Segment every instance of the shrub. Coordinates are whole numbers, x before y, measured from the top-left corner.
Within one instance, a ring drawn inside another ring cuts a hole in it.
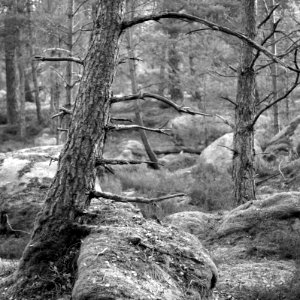
[[[208,211],[224,209],[231,209],[234,205],[233,196],[232,194],[234,185],[230,176],[227,172],[221,172],[219,171],[211,165],[202,163],[196,167],[193,171],[193,176],[195,180],[193,185],[190,190],[191,204],[199,207],[204,210]]]

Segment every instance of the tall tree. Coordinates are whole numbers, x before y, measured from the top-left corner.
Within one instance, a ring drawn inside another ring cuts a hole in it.
[[[132,43],[132,31],[130,27],[126,32],[127,46],[128,54],[129,58],[128,62],[129,66],[129,70],[131,82],[132,93],[134,94],[138,93],[137,81],[136,74],[136,70],[135,55]],[[154,162],[150,166],[155,169],[159,169],[158,160],[153,150],[147,137],[145,130],[139,129],[140,136],[146,152],[151,162]],[[141,126],[144,126],[143,118],[142,118],[140,105],[139,100],[135,103],[135,115],[136,123]],[[127,13],[131,15],[131,19],[134,17],[135,7],[134,2],[131,0],[126,0],[126,9]]]
[[[19,29],[17,15],[17,7],[18,3],[17,0],[13,0],[6,3],[7,7],[4,22],[5,36],[4,40],[5,48],[5,55],[6,77],[7,106],[7,119],[9,124],[17,124],[19,119],[18,109],[18,96],[16,87],[18,86],[17,68],[16,61],[16,53],[18,45],[18,33]]]
[[[100,0],[90,46],[85,61],[83,75],[76,100],[73,117],[66,144],[61,153],[58,164],[58,171],[50,188],[43,208],[37,219],[31,239],[23,254],[17,274],[17,291],[26,299],[29,278],[36,281],[36,287],[41,287],[44,283],[38,280],[41,274],[47,272],[50,260],[54,262],[67,253],[69,247],[80,240],[82,236],[74,226],[74,222],[78,221],[79,213],[89,206],[91,196],[86,192],[94,189],[96,172],[95,165],[97,156],[102,156],[103,145],[105,137],[105,128],[109,120],[110,97],[111,93],[110,88],[113,79],[116,63],[119,38],[122,30],[121,23],[123,19],[124,7],[124,0]]]
[[[28,44],[30,59],[31,67],[32,79],[34,87],[34,95],[36,107],[37,119],[39,124],[43,123],[43,119],[42,116],[40,99],[39,90],[36,61],[34,59],[34,48],[35,42],[33,36],[33,32],[32,19],[31,15],[32,13],[33,1],[31,0],[27,0],[26,2],[26,6],[28,22]]]
[[[255,72],[253,63],[254,59],[254,49],[247,42],[242,42],[241,59],[239,70],[235,114],[235,126],[233,148],[233,177],[235,188],[234,193],[235,199],[237,204],[243,203],[247,201],[255,198],[254,165],[254,130],[251,124],[256,111],[255,82]],[[242,0],[242,7],[244,26],[244,32],[246,36],[252,40],[254,40],[256,35],[256,12],[255,1],[251,0]]]

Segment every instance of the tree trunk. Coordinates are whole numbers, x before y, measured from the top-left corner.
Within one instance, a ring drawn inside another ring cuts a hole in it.
[[[271,68],[272,84],[273,97],[273,101],[275,101],[278,97],[277,79],[278,75],[278,69],[277,64],[273,63],[270,68]],[[279,131],[279,103],[277,103],[273,105],[273,125],[274,135],[276,135]],[[277,54],[276,34],[275,31],[270,40],[271,44],[272,52],[274,55],[278,55]],[[271,30],[273,30],[275,23],[275,15],[274,17],[275,11],[271,16],[270,20],[271,22]],[[273,8],[275,4],[274,0],[270,0],[270,5],[268,11]]]
[[[42,124],[43,122],[40,99],[39,94],[39,89],[37,75],[37,69],[36,64],[38,63],[33,60],[34,54],[34,41],[32,31],[31,16],[32,0],[27,0],[26,6],[27,5],[28,26],[28,31],[29,43],[28,43],[30,58],[31,67],[32,77],[34,88],[34,94],[36,107],[37,119],[39,124]]]
[[[25,77],[25,101],[28,102],[33,103],[34,101],[30,85],[28,77],[29,75],[28,73]]]
[[[130,27],[126,32],[127,45],[127,49],[129,58],[129,68],[131,81],[132,93],[134,94],[138,93],[137,83],[136,76],[136,65],[134,60],[135,54],[132,45],[132,30]],[[150,167],[154,169],[159,169],[158,159],[153,151],[146,134],[144,130],[139,129],[140,136],[146,152],[150,160],[154,164],[149,164]],[[142,118],[140,104],[138,99],[135,105],[135,120],[138,125],[145,126]],[[135,11],[134,5],[130,0],[126,0],[126,10],[131,13],[131,17],[134,18],[134,9]]]
[[[234,192],[235,201],[237,205],[244,203],[249,200],[255,199],[254,165],[254,135],[253,128],[249,128],[255,112],[256,107],[255,90],[255,73],[252,64],[254,56],[254,50],[247,43],[243,43],[242,46],[241,63],[239,71],[237,93],[236,100],[237,106],[235,112],[235,127],[233,145],[233,178],[235,187]],[[255,6],[255,2],[251,0],[243,0],[243,6],[245,30],[245,34],[250,38],[254,40],[256,35]]]
[[[176,47],[176,40],[174,40],[178,37],[178,33],[171,31],[170,36],[171,42],[168,49],[168,53],[169,75],[169,88],[170,98],[174,101],[180,104],[183,100],[183,93],[181,89],[181,84],[179,74],[179,69],[180,57]]]
[[[24,61],[24,57],[22,53],[22,49],[21,44],[18,49],[18,63],[19,83],[19,94],[20,104],[19,125],[19,135],[21,139],[21,140],[25,140],[26,134],[26,129],[25,108],[25,74]]]
[[[111,94],[110,90],[116,65],[119,36],[121,32],[121,22],[123,18],[123,0],[100,0],[91,43],[84,64],[84,71],[73,111],[72,120],[67,141],[61,153],[58,163],[58,170],[46,197],[44,205],[37,219],[31,239],[23,254],[16,276],[15,291],[21,291],[22,299],[26,299],[28,293],[37,292],[52,284],[43,280],[50,271],[49,266],[54,264],[60,272],[61,266],[57,263],[69,252],[69,248],[76,244],[80,244],[80,240],[88,231],[82,231],[79,225],[74,225],[79,219],[78,214],[88,207],[91,201],[88,191],[94,189],[96,173],[95,165],[96,157],[102,157],[103,147],[106,132],[105,128],[109,120],[110,98]]]
[[[71,57],[72,56],[73,48],[73,18],[74,4],[74,0],[68,0],[68,12],[67,10],[68,24],[67,45],[67,49],[69,52],[69,56]],[[73,63],[71,62],[67,62],[66,69],[66,101],[64,107],[68,108],[66,109],[71,109],[72,105],[72,84],[73,78],[72,74],[73,70]],[[69,129],[71,118],[69,115],[65,115],[67,116],[64,116],[63,124],[63,128]],[[66,140],[67,136],[65,133],[64,136],[63,140]]]
[[[12,125],[16,125],[19,119],[18,114],[18,97],[17,93],[18,81],[17,75],[16,56],[17,42],[18,30],[19,32],[16,16],[15,0],[8,5],[8,9],[5,16],[4,23],[4,27],[5,37],[4,42],[5,46],[5,55],[6,77],[7,106],[7,117],[8,123]]]

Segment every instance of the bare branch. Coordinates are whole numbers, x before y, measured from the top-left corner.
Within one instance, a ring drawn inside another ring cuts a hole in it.
[[[266,48],[260,45],[256,42],[249,38],[241,32],[234,31],[228,28],[198,17],[189,14],[173,12],[165,12],[165,13],[146,15],[147,16],[137,17],[128,21],[124,21],[122,25],[122,30],[133,26],[139,24],[149,21],[157,21],[161,19],[169,18],[173,18],[180,19],[187,22],[193,22],[200,23],[207,26],[212,30],[222,32],[229,35],[234,36],[245,42],[252,47],[261,52],[272,60],[286,68],[298,73],[300,70],[296,68],[291,67],[281,60],[275,55]]]
[[[102,165],[129,165],[146,164],[156,164],[156,162],[148,161],[130,160],[112,159],[97,158],[96,161],[95,165],[96,167]],[[160,165],[164,165],[162,164],[160,163]]]
[[[253,127],[261,114],[274,105],[279,102],[288,97],[291,92],[298,86],[299,82],[300,73],[298,72],[297,72],[294,84],[291,87],[284,95],[273,101],[269,104],[267,105],[258,112],[254,118],[251,124],[252,128]],[[294,56],[294,60],[295,68],[299,70],[299,68],[297,62],[297,53],[298,51],[296,49]]]
[[[268,12],[268,14],[264,20],[262,20],[262,22],[256,27],[259,29],[268,21],[274,12],[274,11],[281,5],[277,4],[270,10],[272,11]]]
[[[117,118],[111,117],[111,119],[109,120],[113,121],[126,122],[133,123],[133,120],[132,119],[122,118]]]
[[[213,116],[210,114],[206,114],[201,112],[195,111],[188,107],[183,107],[178,105],[172,101],[162,96],[156,94],[148,93],[138,93],[140,94],[135,94],[127,96],[116,98],[118,97],[115,97],[111,99],[112,103],[116,103],[118,102],[135,100],[140,99],[151,98],[165,103],[177,110],[179,112],[187,113],[193,115]]]
[[[221,116],[217,114],[214,116],[222,120],[225,124],[229,126],[233,129],[235,128],[235,127],[234,123],[233,123]]]
[[[84,64],[82,60],[78,58],[74,57],[49,57],[35,56],[35,60],[42,61],[69,61],[77,63],[81,65],[83,65]]]
[[[156,132],[158,133],[167,134],[168,136],[168,131],[172,130],[171,129],[167,129],[151,128],[143,126],[137,125],[120,125],[110,124],[106,126],[106,129],[110,130],[114,130],[119,131],[125,130],[142,129],[148,131]]]
[[[91,191],[90,194],[90,198],[103,198],[112,200],[116,202],[126,202],[141,203],[148,204],[160,202],[165,200],[174,198],[179,197],[183,197],[187,195],[183,193],[181,193],[171,195],[167,195],[162,197],[154,198],[134,197],[127,197],[114,194],[105,192]]]
[[[62,116],[69,114],[72,114],[72,111],[64,107],[60,107],[59,110],[60,112],[56,114],[51,117],[52,119],[57,117]]]
[[[232,104],[236,107],[237,107],[237,104],[234,102],[236,101],[234,101],[228,97],[225,97],[221,96],[220,98],[231,103]]]

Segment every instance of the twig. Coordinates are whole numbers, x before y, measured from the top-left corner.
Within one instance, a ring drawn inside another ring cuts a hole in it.
[[[134,197],[127,197],[114,194],[105,192],[92,191],[88,194],[90,194],[90,198],[103,198],[112,200],[116,202],[127,202],[140,203],[149,204],[163,201],[164,200],[170,199],[178,197],[183,197],[187,195],[183,193],[180,193],[171,195],[167,195],[162,197],[154,198]]]
[[[231,99],[228,97],[221,96],[220,98],[231,103],[232,104],[236,107],[237,107],[237,106],[236,102]]]
[[[268,21],[274,12],[279,6],[279,4],[277,4],[270,10],[272,11],[268,12],[268,14],[264,20],[262,20],[262,22],[256,27],[259,29]]]
[[[285,181],[286,179],[284,175],[281,170],[281,165],[283,161],[283,160],[279,163],[278,168],[279,172],[283,178]]]

